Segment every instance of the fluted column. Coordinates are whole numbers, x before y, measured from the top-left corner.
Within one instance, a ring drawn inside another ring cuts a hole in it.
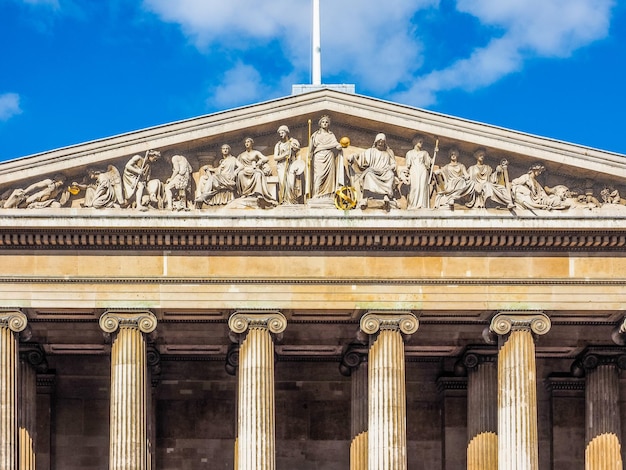
[[[105,333],[114,334],[111,353],[111,384],[109,469],[114,470],[148,470],[150,465],[148,438],[148,394],[149,378],[147,364],[147,347],[145,335],[155,331],[158,319],[150,311],[128,312],[120,312],[108,311],[100,317],[100,326]]]
[[[626,356],[602,356],[594,354],[588,354],[581,360],[586,373],[585,386],[586,410],[586,437],[585,470],[619,470],[623,469],[621,454],[621,440],[619,374],[618,365],[626,369]]]
[[[368,421],[368,385],[367,364],[362,364],[367,358],[367,354],[363,345],[353,344],[344,352],[340,366],[340,370],[343,375],[351,377],[351,435],[350,458],[350,470],[367,470],[368,464],[367,450],[368,442],[368,435],[367,431]]]
[[[18,388],[18,440],[19,470],[36,470],[36,428],[37,420],[36,416],[37,402],[37,372],[47,372],[47,364],[43,350],[37,344],[31,343],[20,344],[19,359]]]
[[[500,336],[500,346],[498,358],[498,470],[538,470],[537,394],[535,348],[533,333],[539,335],[547,334],[552,324],[544,313],[514,312],[505,312],[494,315],[490,327],[491,331]]]
[[[497,434],[498,418],[497,414],[498,408],[498,385],[497,376],[498,372],[495,355],[482,355],[470,352],[464,356],[463,362],[468,371],[467,400],[467,427],[468,431],[467,470],[498,470],[498,438]]]
[[[0,470],[16,470],[18,461],[18,393],[18,334],[27,327],[27,317],[20,310],[11,311],[0,311]]]
[[[272,470],[276,469],[275,428],[274,363],[274,341],[271,334],[281,334],[286,328],[286,318],[280,312],[236,312],[229,318],[229,327],[232,332],[240,335],[238,402],[238,427],[236,457],[238,470]]]
[[[410,335],[418,330],[418,320],[412,313],[368,312],[361,319],[359,329],[370,336],[370,344],[368,364],[368,470],[405,470],[407,466],[406,435],[406,397],[404,339],[402,334]]]

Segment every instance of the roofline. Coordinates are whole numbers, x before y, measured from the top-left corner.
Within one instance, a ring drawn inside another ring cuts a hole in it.
[[[595,163],[593,170],[614,176],[626,176],[626,155],[611,152],[509,129],[367,96],[343,92],[331,89],[323,89],[300,94],[283,97],[177,121],[27,156],[0,163],[0,184],[10,181],[15,172],[27,171],[24,177],[37,176],[34,170],[32,176],[27,170],[37,165],[40,174],[42,170],[50,173],[62,171],[68,160],[80,166],[81,160],[99,154],[102,161],[159,147],[159,141],[164,142],[170,139],[175,145],[177,136],[201,131],[217,133],[227,128],[231,131],[237,126],[244,128],[253,124],[251,120],[264,116],[274,116],[274,120],[284,120],[289,118],[289,111],[303,110],[302,114],[306,114],[305,108],[327,103],[331,112],[349,113],[351,106],[371,111],[373,120],[382,111],[387,113],[386,124],[402,126],[423,133],[456,140],[474,141],[478,145],[524,154],[531,158],[546,158],[543,154],[551,152],[550,161],[571,165],[576,162],[565,161],[568,157],[585,158],[579,166]]]

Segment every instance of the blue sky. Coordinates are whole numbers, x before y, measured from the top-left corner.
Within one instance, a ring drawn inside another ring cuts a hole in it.
[[[22,0],[0,0],[0,160],[11,159],[291,94],[291,84],[310,83],[311,0]],[[324,83],[355,83],[357,93],[533,134],[626,154],[625,124],[626,94],[626,3],[615,0],[332,0],[320,0],[322,15],[322,74]]]

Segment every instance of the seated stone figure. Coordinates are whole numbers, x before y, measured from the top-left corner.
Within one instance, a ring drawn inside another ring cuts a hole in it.
[[[200,171],[200,176],[197,189],[195,201],[199,208],[203,203],[210,206],[225,205],[235,199],[235,195],[237,184],[237,174],[241,166],[239,160],[232,154],[230,145],[224,144],[221,148],[222,157],[217,167],[203,166]]]
[[[552,191],[548,192],[537,180],[538,176],[545,171],[545,167],[540,163],[536,163],[532,165],[527,173],[511,181],[511,188],[515,204],[520,207],[526,209],[543,209],[547,210],[558,209],[566,209],[571,206],[566,200],[568,191]]]
[[[262,208],[275,207],[278,203],[273,197],[270,192],[267,185],[267,177],[272,173],[268,163],[269,159],[260,152],[253,149],[254,140],[249,137],[245,139],[245,151],[241,153],[238,157],[240,168],[237,174],[237,188],[238,192],[241,197],[256,197],[257,205]]]
[[[490,199],[497,204],[510,208],[514,207],[511,196],[506,186],[500,182],[500,178],[503,173],[503,167],[497,166],[495,172],[492,167],[484,163],[485,151],[481,149],[475,152],[476,164],[469,167],[468,172],[470,185],[469,200],[465,205],[470,208],[486,208],[486,200]]]
[[[440,185],[435,199],[434,208],[448,208],[453,207],[457,200],[465,198],[471,192],[472,187],[469,181],[469,174],[464,164],[458,162],[459,150],[453,147],[449,152],[450,162],[435,171],[434,172],[438,181],[442,181],[442,189]]]
[[[105,208],[118,208],[122,206],[124,202],[123,190],[121,178],[119,171],[113,165],[109,165],[106,172],[99,169],[88,169],[87,181],[83,183],[72,182],[72,187],[79,188],[85,190],[85,196],[84,201],[81,205],[84,207],[92,207],[96,209]]]
[[[369,199],[383,200],[383,209],[389,210],[392,204],[397,205],[394,199],[394,185],[396,181],[396,164],[394,152],[387,145],[385,134],[379,133],[376,137],[372,147],[359,154],[351,155],[347,158],[349,163],[355,165],[359,171],[353,184],[361,186],[362,198],[359,204],[361,209],[367,208]]]

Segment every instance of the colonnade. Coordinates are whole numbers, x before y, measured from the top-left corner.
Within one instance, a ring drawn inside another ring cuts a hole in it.
[[[465,355],[464,362],[468,369],[468,427],[467,468],[486,470],[538,469],[537,406],[537,382],[535,356],[535,337],[550,332],[550,319],[541,312],[502,312],[494,315],[489,330],[499,338],[498,358]],[[348,361],[353,386],[351,470],[398,470],[407,469],[405,360],[404,341],[418,330],[418,318],[410,312],[371,311],[362,316],[360,323],[361,340],[367,352],[354,361]],[[148,336],[158,327],[155,315],[148,311],[108,311],[100,317],[100,328],[112,337],[109,466],[113,470],[149,470],[153,468],[151,452],[149,381],[147,350]],[[239,470],[271,470],[276,468],[274,388],[274,343],[287,327],[287,320],[279,311],[257,312],[241,311],[233,314],[228,321],[233,340],[239,344],[237,431],[235,450],[235,468]],[[18,356],[19,336],[27,327],[27,316],[19,310],[0,311],[0,470],[35,470],[33,398],[35,393],[34,373]],[[622,469],[618,369],[626,368],[626,355],[602,356],[588,353],[581,362],[586,372],[586,469]]]

